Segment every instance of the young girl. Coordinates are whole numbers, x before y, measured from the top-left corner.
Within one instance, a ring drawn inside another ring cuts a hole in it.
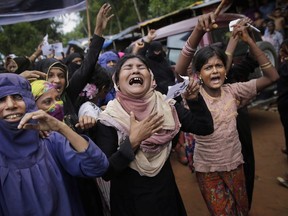
[[[244,23],[234,26],[233,35],[239,37],[249,45],[251,53],[258,62],[263,72],[263,77],[245,82],[230,84],[223,84],[226,77],[226,61],[227,57],[224,50],[214,46],[208,46],[198,50],[194,57],[193,56],[200,41],[205,32],[211,30],[216,18],[213,12],[199,17],[198,24],[188,39],[180,55],[176,68],[176,72],[184,75],[193,57],[192,65],[194,70],[198,75],[201,83],[200,92],[211,112],[214,124],[214,132],[210,135],[204,136],[194,135],[196,141],[194,155],[194,165],[199,186],[203,197],[212,216],[213,215],[248,215],[248,204],[245,186],[243,167],[243,157],[241,151],[241,144],[238,135],[236,124],[237,108],[246,103],[255,96],[260,91],[274,82],[279,78],[276,70],[261,50],[256,44],[250,36]]]

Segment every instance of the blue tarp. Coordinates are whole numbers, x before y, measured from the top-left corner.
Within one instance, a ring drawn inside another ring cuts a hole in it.
[[[86,6],[85,0],[0,0],[0,25],[4,25],[13,24],[21,22],[26,22],[44,19],[57,16],[62,14],[80,11],[85,10]]]

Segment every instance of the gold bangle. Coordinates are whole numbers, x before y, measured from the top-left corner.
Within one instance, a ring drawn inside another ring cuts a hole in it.
[[[225,50],[225,54],[228,56],[232,56],[232,54],[230,52],[226,51]]]
[[[261,65],[260,66],[260,67],[264,67],[272,63],[270,62],[266,62],[268,63],[265,63]]]
[[[262,70],[267,69],[273,66],[272,65],[271,63],[263,67],[261,65],[260,67]]]
[[[35,58],[37,58],[37,55],[33,53],[32,56]]]

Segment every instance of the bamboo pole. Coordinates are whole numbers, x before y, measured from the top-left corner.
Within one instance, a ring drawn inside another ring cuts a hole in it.
[[[138,8],[137,1],[135,0],[133,0],[134,7],[138,18],[139,22],[142,22],[142,19]]]
[[[217,17],[221,11],[223,9],[224,5],[228,3],[228,0],[221,0],[220,4],[219,4],[214,13],[215,14],[215,18],[217,18]],[[215,22],[212,26],[212,28],[218,28],[218,26]]]
[[[87,22],[88,36],[89,41],[91,37],[91,25],[90,20],[89,9],[89,5],[88,0],[86,0],[86,10]]]

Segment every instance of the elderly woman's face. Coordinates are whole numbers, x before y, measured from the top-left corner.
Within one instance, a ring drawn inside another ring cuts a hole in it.
[[[118,83],[120,91],[124,94],[133,98],[140,98],[144,96],[148,92],[151,87],[151,75],[147,67],[146,66],[140,59],[136,58],[131,58],[126,61],[122,66],[119,75],[119,83]]]

